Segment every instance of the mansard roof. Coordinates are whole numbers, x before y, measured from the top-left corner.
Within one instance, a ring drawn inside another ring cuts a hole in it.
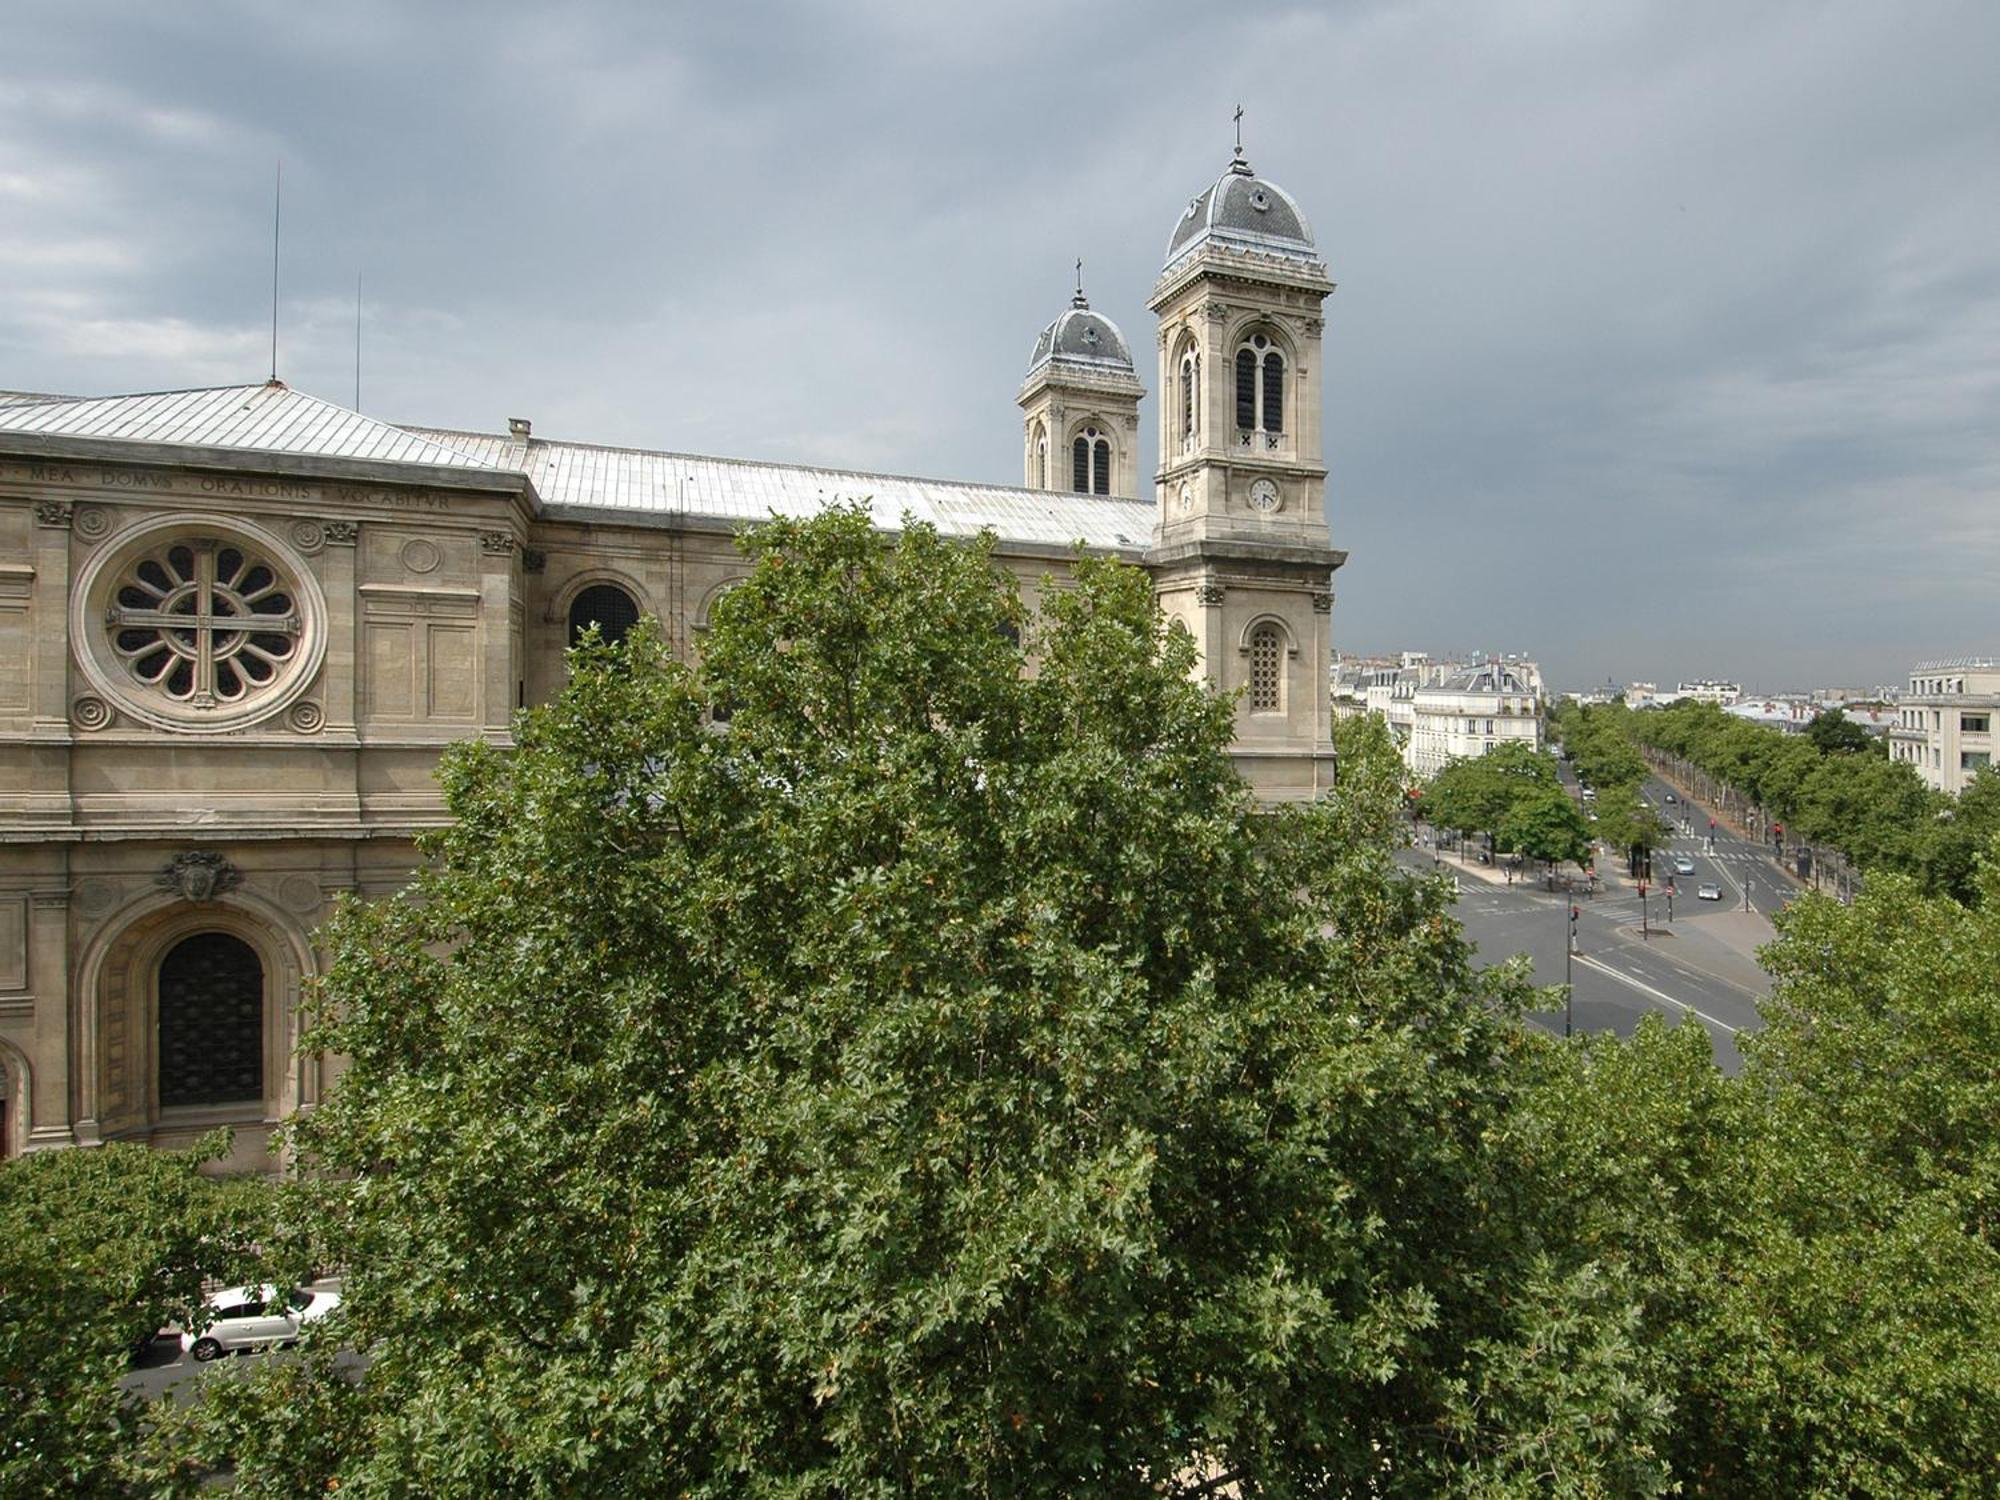
[[[1151,502],[793,464],[773,463],[391,424],[276,383],[92,398],[48,398],[20,392],[0,396],[0,443],[10,436],[143,446],[150,450],[134,460],[159,462],[158,447],[181,447],[211,463],[218,452],[411,466],[527,485],[539,510],[552,518],[610,520],[644,514],[667,524],[678,517],[747,523],[778,515],[805,516],[831,501],[866,501],[877,526],[895,530],[907,514],[955,537],[992,529],[1003,541],[1057,550],[1081,542],[1092,549],[1137,554],[1150,545],[1154,520]]]

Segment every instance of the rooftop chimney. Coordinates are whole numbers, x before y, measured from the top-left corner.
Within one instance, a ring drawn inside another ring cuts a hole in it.
[[[508,422],[508,429],[510,436],[519,439],[527,439],[531,434],[531,420],[523,417],[509,417]]]

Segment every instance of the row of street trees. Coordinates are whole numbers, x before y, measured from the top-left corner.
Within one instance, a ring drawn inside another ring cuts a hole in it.
[[[985,545],[950,545],[914,522],[887,544],[859,511],[751,532],[751,578],[718,606],[699,668],[678,662],[654,630],[578,649],[566,693],[518,719],[515,750],[463,746],[442,773],[453,818],[407,896],[344,906],[323,938],[332,961],[306,1042],[352,1059],[323,1104],[290,1133],[303,1174],[263,1194],[210,1198],[189,1162],[122,1150],[39,1156],[0,1170],[0,1489],[10,1495],[430,1496],[1354,1496],[1970,1496],[1988,1492],[2000,1429],[2000,903],[1975,912],[1886,878],[1852,910],[1808,899],[1782,920],[1768,1028],[1724,1078],[1697,1026],[1560,1042],[1521,1020],[1542,1002],[1517,966],[1477,967],[1439,883],[1396,865],[1403,768],[1379,724],[1340,725],[1340,789],[1314,806],[1261,814],[1230,767],[1232,711],[1192,679],[1193,643],[1161,620],[1143,573],[1092,561],[1029,618]],[[347,1302],[326,1336],[369,1355],[358,1377],[320,1345],[202,1385],[189,1408],[124,1406],[107,1342],[126,1326],[85,1294],[152,1319],[205,1269],[243,1279],[251,1250],[281,1279],[338,1254]],[[1518,806],[1546,797],[1545,772],[1523,765]]]
[[[1888,758],[1886,742],[1871,736],[1835,709],[1818,715],[1802,736],[1747,722],[1710,705],[1684,701],[1664,709],[1630,712],[1618,704],[1581,711],[1622,732],[1630,742],[1672,757],[1734,792],[1767,821],[1783,824],[1790,839],[1831,847],[1865,874],[1889,871],[1910,875],[1928,890],[1969,902],[1981,899],[1975,859],[2000,829],[2000,773],[1984,769],[1956,799],[1930,788],[1911,765]]]

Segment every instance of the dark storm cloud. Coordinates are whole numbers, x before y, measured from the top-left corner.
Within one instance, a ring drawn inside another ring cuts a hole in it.
[[[68,4],[16,6],[0,63],[0,386],[96,392],[258,379],[266,370],[270,169],[285,161],[284,374],[328,398],[351,398],[354,275],[364,274],[368,308],[363,406],[390,419],[490,427],[517,413],[564,437],[991,479],[1018,479],[1017,381],[1081,254],[1093,303],[1122,323],[1152,385],[1148,291],[1179,209],[1227,160],[1229,108],[1243,100],[1250,157],[1305,205],[1335,278],[1324,374],[1335,542],[1352,550],[1335,619],[1342,646],[1527,649],[1562,682],[1725,673],[1768,685],[1895,680],[1919,656],[2000,648],[1991,602],[2000,553],[2000,117],[1990,79],[2000,12],[1986,5],[1108,5],[903,3],[730,5]]]

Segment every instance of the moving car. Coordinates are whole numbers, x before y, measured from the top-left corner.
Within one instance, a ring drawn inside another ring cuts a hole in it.
[[[281,1293],[274,1285],[232,1287],[207,1296],[209,1320],[202,1332],[182,1331],[181,1344],[198,1361],[211,1361],[223,1353],[296,1341],[305,1326],[320,1321],[338,1307],[341,1300],[337,1293],[299,1288]]]
[[[1704,882],[1697,888],[1698,899],[1718,901],[1721,899],[1721,891],[1719,885],[1714,882]]]
[[[1692,858],[1686,855],[1676,855],[1673,860],[1673,867],[1676,874],[1683,875],[1691,875],[1695,873],[1696,867]]]
[[[1670,791],[1665,794],[1664,801],[1668,804],[1674,804],[1677,800],[1676,794]]]

